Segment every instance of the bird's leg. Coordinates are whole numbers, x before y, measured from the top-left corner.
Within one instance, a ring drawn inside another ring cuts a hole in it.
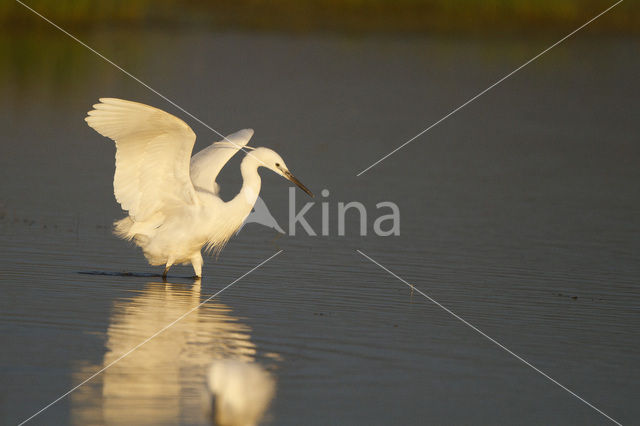
[[[200,252],[198,252],[198,253],[191,257],[191,261],[194,271],[194,278],[201,278],[202,274],[202,270],[203,260]]]
[[[163,280],[165,280],[166,282],[168,272],[173,263],[173,261],[172,259],[168,259],[162,276]]]

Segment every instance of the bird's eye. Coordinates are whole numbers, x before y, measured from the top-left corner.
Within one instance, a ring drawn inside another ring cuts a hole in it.
[[[280,167],[280,164],[279,163],[275,163],[275,164],[276,167]]]

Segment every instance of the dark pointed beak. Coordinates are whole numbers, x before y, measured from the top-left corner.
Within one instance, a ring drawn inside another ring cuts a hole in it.
[[[283,173],[286,178],[295,184],[302,190],[309,195],[309,196],[314,197],[313,193],[304,185],[293,175],[287,170],[282,170]]]

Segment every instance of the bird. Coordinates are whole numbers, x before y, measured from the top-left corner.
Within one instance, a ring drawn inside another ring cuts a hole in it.
[[[150,265],[166,265],[162,275],[165,280],[169,270],[175,264],[193,265],[194,278],[201,278],[203,262],[202,252],[219,254],[250,213],[259,195],[262,181],[257,169],[264,167],[292,182],[313,198],[313,193],[291,173],[280,155],[267,147],[250,148],[247,144],[255,132],[251,129],[243,129],[227,136],[222,140],[213,143],[192,156],[196,135],[184,121],[158,108],[132,101],[114,98],[100,98],[84,119],[88,125],[100,134],[114,141],[116,148],[113,186],[115,198],[128,216],[114,222],[114,234],[139,246]],[[240,149],[246,153],[240,166],[243,183],[237,195],[225,203],[220,197],[220,187],[216,180],[221,169]]]

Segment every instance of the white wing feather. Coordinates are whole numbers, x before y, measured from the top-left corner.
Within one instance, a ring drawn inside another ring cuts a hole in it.
[[[255,132],[251,129],[244,129],[227,136],[225,141],[216,142],[194,155],[191,160],[191,179],[195,187],[201,190],[205,190],[215,194],[219,194],[219,186],[215,180],[221,170],[224,166],[244,145],[245,147]]]
[[[135,221],[144,221],[163,208],[179,205],[194,204],[198,202],[190,176],[190,159],[196,136],[186,123],[174,116],[161,110],[135,102],[112,98],[101,98],[85,119],[89,126],[102,135],[114,140],[117,148],[114,181],[114,193],[117,200]]]

